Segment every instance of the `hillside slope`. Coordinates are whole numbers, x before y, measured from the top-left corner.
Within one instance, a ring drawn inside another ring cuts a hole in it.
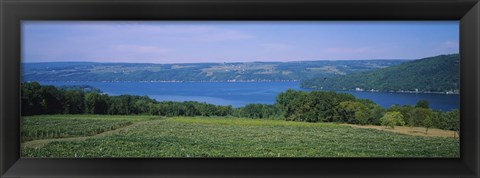
[[[367,71],[386,67],[399,64],[406,61],[404,60],[350,60],[348,61],[308,61],[286,62],[261,62],[215,63],[194,63],[172,64],[121,63],[103,63],[81,62],[61,62],[39,63],[22,63],[22,80],[25,81],[296,81],[320,77],[329,77],[337,75],[343,75],[355,72]]]
[[[458,91],[459,87],[459,54],[451,54],[449,55],[443,55],[425,58],[413,61],[406,62],[398,65],[370,71],[350,74],[342,76],[340,76],[310,79],[302,82],[301,86],[307,88],[333,90],[367,90],[390,91],[415,91],[418,89],[419,92],[437,92]]]

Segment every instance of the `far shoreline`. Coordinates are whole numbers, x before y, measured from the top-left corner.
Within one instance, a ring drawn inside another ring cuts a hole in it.
[[[137,83],[135,82],[142,83],[290,83],[301,82],[298,80],[254,80],[222,81],[185,81],[170,80],[166,81],[22,81],[25,82],[34,82],[47,83],[58,82],[73,83],[88,82],[109,83]],[[396,91],[364,90],[331,90],[312,88],[305,88],[299,87],[302,89],[306,89],[314,91],[324,91],[347,92],[356,92],[379,93],[393,93],[416,94],[430,94],[451,95],[459,95],[459,92],[453,92],[449,91],[445,92],[418,91]]]

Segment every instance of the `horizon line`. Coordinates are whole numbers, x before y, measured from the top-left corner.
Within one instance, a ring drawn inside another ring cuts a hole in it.
[[[21,61],[22,64],[28,64],[49,63],[100,63],[108,63],[115,64],[113,63],[128,64],[189,64],[210,63],[220,64],[225,63],[279,63],[300,62],[307,62],[328,61],[363,61],[384,60],[418,60],[431,57],[446,55],[451,55],[460,54],[458,53],[452,53],[450,54],[440,54],[438,55],[411,59],[413,58],[407,59],[392,59],[394,58],[386,59],[379,59],[381,58],[373,59],[329,59],[309,60],[287,61],[246,61],[242,62],[238,61],[234,62],[195,62],[173,63],[164,63],[142,62],[109,62],[87,61],[54,61],[34,62],[23,62]]]
[[[27,64],[50,63],[110,63],[115,64],[113,63],[132,64],[190,64],[211,63],[219,64],[226,63],[280,63],[301,62],[307,62],[328,61],[364,61],[385,60],[420,60],[418,59],[342,59],[338,60],[332,59],[324,59],[320,60],[308,60],[288,61],[239,61],[219,62],[210,61],[202,62],[190,62],[170,63],[164,63],[144,62],[112,62],[86,61],[52,61],[32,62],[20,62],[23,63]],[[419,58],[422,59],[424,58]]]

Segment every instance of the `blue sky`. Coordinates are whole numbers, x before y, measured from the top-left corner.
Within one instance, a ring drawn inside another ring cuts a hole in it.
[[[43,21],[23,21],[22,26],[22,62],[84,61],[101,62],[162,63],[224,62],[273,61],[331,60],[384,59],[416,59],[443,54],[459,53],[459,26],[458,21],[399,21],[393,22],[371,21],[355,22],[349,21],[335,22],[331,21],[303,22],[243,22],[173,21],[119,21],[115,22]]]

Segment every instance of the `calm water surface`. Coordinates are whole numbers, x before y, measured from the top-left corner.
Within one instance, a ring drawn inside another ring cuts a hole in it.
[[[310,91],[311,90],[299,88],[299,82],[199,82],[171,83],[151,82],[40,82],[41,84],[48,85],[62,86],[69,85],[89,85],[97,88],[110,95],[119,95],[124,94],[148,96],[159,101],[194,101],[205,102],[218,105],[231,105],[235,107],[240,107],[252,103],[273,104],[278,93],[285,91],[289,89]],[[405,105],[403,104],[413,105],[420,100],[428,100],[431,108],[438,109],[446,111],[459,108],[459,95],[455,94],[425,94],[403,93],[373,92],[341,91],[338,92],[349,93],[359,98],[369,99],[385,108],[395,104]]]

